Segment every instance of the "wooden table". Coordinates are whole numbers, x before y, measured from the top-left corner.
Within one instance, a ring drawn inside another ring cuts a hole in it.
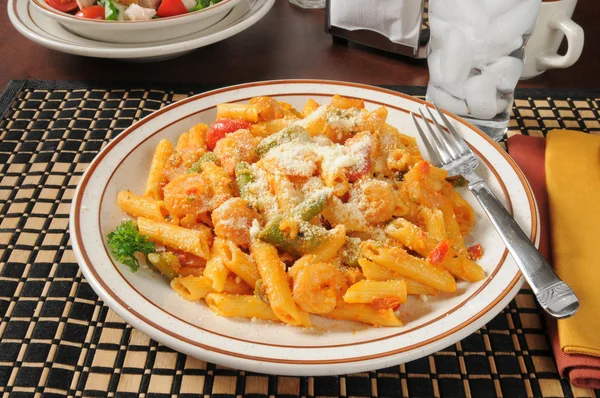
[[[155,63],[141,64],[82,57],[49,50],[30,41],[18,33],[9,22],[4,1],[0,9],[0,90],[12,79],[76,80],[106,82],[146,83],[151,82],[189,82],[225,85],[260,80],[288,78],[318,78],[350,81],[371,84],[426,85],[429,78],[425,60],[415,60],[354,45],[333,44],[330,36],[324,32],[324,10],[308,11],[291,6],[287,0],[277,0],[275,5],[265,18],[242,33],[223,41],[195,51],[183,57]],[[578,88],[600,88],[600,45],[596,42],[600,35],[600,8],[595,0],[580,0],[573,19],[583,27],[587,38],[583,53],[577,64],[567,70],[553,70],[531,80],[520,83],[522,87]]]

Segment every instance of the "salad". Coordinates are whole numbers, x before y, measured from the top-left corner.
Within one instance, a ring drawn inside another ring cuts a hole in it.
[[[75,12],[75,16],[88,19],[100,20],[119,21],[128,20],[133,21],[137,21],[176,16],[204,9],[222,1],[223,0],[45,0],[48,5],[60,11],[70,13]]]

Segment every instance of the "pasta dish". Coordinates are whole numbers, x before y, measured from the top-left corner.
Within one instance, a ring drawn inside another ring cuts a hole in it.
[[[119,207],[135,220],[126,220],[108,235],[107,244],[116,259],[137,271],[141,259],[168,279],[172,287],[185,300],[202,301],[220,316],[264,319],[307,327],[311,325],[310,314],[380,326],[403,326],[398,311],[410,295],[425,296],[456,292],[457,280],[475,282],[485,278],[485,272],[475,261],[483,255],[480,244],[467,248],[464,242],[475,222],[473,209],[453,187],[461,181],[448,181],[446,172],[423,160],[415,139],[403,134],[386,122],[387,108],[367,110],[362,100],[334,95],[328,105],[309,100],[301,110],[269,97],[254,97],[246,104],[219,104],[213,125],[197,124],[181,135],[175,145],[165,138],[156,145],[144,192],[120,191],[117,198]]]

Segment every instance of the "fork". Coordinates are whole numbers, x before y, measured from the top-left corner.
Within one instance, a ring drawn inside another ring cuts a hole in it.
[[[558,319],[570,317],[576,313],[579,307],[579,300],[571,288],[560,279],[505,208],[493,194],[485,182],[475,171],[480,161],[463,139],[457,132],[441,110],[434,104],[436,110],[447,130],[446,132],[427,106],[427,110],[435,128],[434,130],[422,110],[418,110],[430,133],[431,142],[427,137],[413,113],[411,115],[423,142],[431,157],[432,163],[448,172],[450,176],[462,176],[467,180],[469,188],[481,205],[507,247],[533,291],[539,303],[549,314]]]

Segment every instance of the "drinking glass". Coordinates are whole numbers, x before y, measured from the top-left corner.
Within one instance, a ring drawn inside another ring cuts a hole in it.
[[[430,78],[427,90],[427,100],[460,116],[478,127],[496,141],[502,139],[509,122],[514,96],[514,91],[523,70],[524,47],[535,26],[542,0],[430,0],[429,17],[431,36],[429,47],[428,63]]]
[[[320,9],[325,8],[326,4],[326,0],[289,0],[290,3],[297,6],[302,8],[313,9]]]

